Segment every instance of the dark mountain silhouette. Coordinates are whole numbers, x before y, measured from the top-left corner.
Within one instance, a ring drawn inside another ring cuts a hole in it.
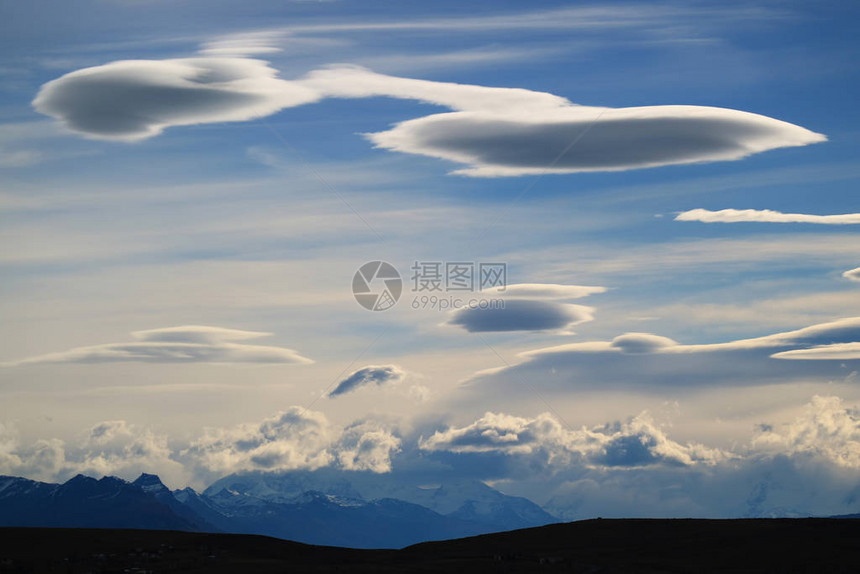
[[[394,499],[422,506],[446,517],[481,525],[481,529],[473,533],[518,529],[554,523],[560,521],[526,498],[508,496],[477,480],[453,480],[433,486],[421,485],[420,480],[392,473],[380,474],[368,472],[346,472],[333,469],[322,469],[314,471],[295,471],[280,473],[247,472],[227,476],[217,481],[204,491],[205,495],[218,498],[225,504],[230,504],[230,497],[222,497],[225,491],[241,496],[231,497],[238,502],[260,500],[272,503],[288,502],[307,492],[318,492],[331,496],[335,500],[369,501],[387,499]]]
[[[61,485],[38,482],[22,478],[0,476],[0,525],[9,526],[95,527],[104,528],[172,529],[197,531],[203,529],[203,523],[190,520],[178,514],[168,505],[160,501],[152,494],[131,483],[112,477],[105,477],[99,480],[82,475],[78,475]]]
[[[273,573],[439,573],[462,572],[470,574],[552,572],[613,574],[648,573],[849,573],[860,572],[860,521],[832,519],[655,520],[606,520],[559,524],[455,540],[424,543],[397,550],[364,550],[314,546],[253,535],[209,534],[169,531],[0,528],[0,573],[10,572],[109,572]]]
[[[228,477],[215,483],[202,494],[189,488],[173,491],[167,488],[156,475],[144,474],[131,483],[110,476],[98,480],[80,475],[61,485],[43,483],[16,477],[0,477],[0,526],[74,527],[156,529],[265,535],[307,543],[360,548],[397,548],[424,541],[449,539],[552,522],[556,520],[528,500],[507,496],[475,480],[425,489],[403,484],[367,486],[374,477],[357,475],[357,486],[340,475],[319,476],[312,473],[278,474],[250,473]],[[379,496],[364,498],[361,491]],[[397,496],[380,496],[388,491]]]

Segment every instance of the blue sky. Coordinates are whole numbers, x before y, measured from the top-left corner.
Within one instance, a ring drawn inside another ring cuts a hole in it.
[[[663,489],[687,493],[663,511],[684,514],[856,511],[846,473],[860,466],[857,377],[860,305],[858,217],[857,7],[850,3],[764,2],[730,6],[714,3],[437,3],[245,2],[101,0],[85,2],[2,3],[0,66],[0,266],[3,272],[0,371],[0,472],[53,480],[77,471],[130,475],[142,469],[159,472],[173,485],[202,484],[231,470],[255,469],[254,457],[237,446],[280,412],[294,412],[323,429],[313,440],[286,426],[260,447],[283,455],[270,471],[338,464],[356,435],[370,454],[361,469],[385,473],[429,464],[440,473],[477,476],[512,493],[530,496],[562,516],[657,514]],[[505,294],[506,311],[414,310],[408,270],[414,261],[506,262],[509,283],[534,286]],[[373,259],[392,262],[407,285],[395,308],[371,313],[357,304],[349,286],[358,267]],[[776,466],[789,494],[746,510],[742,501]],[[635,439],[649,455],[626,458],[611,449]],[[700,474],[725,490],[725,500],[694,486]],[[808,490],[826,486],[845,496],[818,500]],[[809,468],[831,469],[810,479]]]

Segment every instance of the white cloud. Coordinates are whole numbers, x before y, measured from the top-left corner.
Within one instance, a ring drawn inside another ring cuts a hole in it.
[[[21,475],[44,480],[49,480],[55,477],[65,464],[64,443],[58,439],[40,439],[28,446],[21,445],[15,425],[0,423],[0,474],[9,475]]]
[[[801,415],[797,419],[778,430],[769,425],[764,426],[761,433],[755,437],[751,444],[753,451],[758,452],[793,455],[805,455],[824,459],[840,466],[855,469],[860,468],[860,413],[857,409],[845,407],[839,397],[831,396],[814,396]]]
[[[69,444],[57,439],[39,439],[27,445],[21,444],[15,427],[0,423],[0,474],[23,476],[48,481],[64,480],[79,473],[95,476],[112,475],[131,480],[143,472],[159,474],[168,484],[185,485],[192,481],[210,480],[229,473],[254,470],[279,471],[333,467],[349,470],[382,473],[391,471],[391,456],[400,451],[401,439],[386,425],[368,420],[356,422],[344,428],[330,422],[324,414],[294,406],[258,422],[241,424],[230,427],[206,428],[198,438],[171,447],[167,435],[121,420],[103,421],[92,426],[82,439]]]
[[[287,348],[245,344],[233,342],[268,336],[272,333],[255,332],[204,326],[191,325],[134,332],[132,336],[139,341],[126,343],[115,343],[76,348],[67,351],[37,356],[6,364],[10,366],[50,363],[99,363],[122,362],[176,363],[243,363],[266,364],[308,364],[314,362]]]
[[[818,346],[805,349],[799,349],[777,353],[771,357],[781,359],[806,360],[860,360],[860,342],[848,343]]]
[[[100,422],[88,430],[84,439],[76,444],[68,445],[63,441],[55,438],[39,439],[28,445],[21,445],[14,430],[0,424],[0,473],[18,475],[46,481],[63,480],[80,473],[96,476],[112,475],[131,480],[143,472],[157,471],[167,482],[174,484],[185,484],[191,476],[184,466],[172,458],[173,453],[168,444],[167,436],[155,434],[151,429],[139,427],[122,420]]]
[[[180,454],[200,470],[217,475],[250,470],[278,471],[300,469],[313,469],[337,465],[348,470],[370,470],[374,472],[388,472],[391,468],[390,456],[399,450],[400,440],[389,430],[369,421],[354,424],[344,429],[330,422],[323,413],[295,406],[257,423],[244,423],[231,428],[207,429],[203,436],[193,442]]]
[[[759,115],[729,109],[695,106],[649,106],[618,109],[577,105],[557,95],[518,88],[501,88],[393,77],[349,65],[316,70],[295,81],[280,80],[267,62],[238,56],[266,50],[267,35],[262,31],[258,38],[221,41],[204,49],[204,53],[229,54],[234,57],[202,57],[181,59],[120,61],[72,72],[44,85],[32,103],[39,112],[56,118],[72,130],[92,137],[133,141],[155,136],[172,126],[249,120],[273,114],[282,109],[315,102],[327,97],[358,98],[383,96],[421,101],[450,108],[452,112],[434,114],[398,123],[389,130],[365,135],[375,146],[390,150],[438,158],[466,165],[458,174],[487,177],[622,170],[680,164],[741,159],[752,154],[778,148],[806,145],[826,140],[824,136],[792,124]]]
[[[847,279],[854,282],[860,282],[860,267],[843,272],[842,276]]]
[[[154,469],[171,482],[182,479],[187,480],[188,476],[181,464],[171,458],[173,454],[166,435],[155,434],[151,429],[138,427],[123,420],[103,421],[93,426],[82,446],[76,449],[67,449],[66,455],[70,460],[64,474],[79,473],[98,476],[113,475],[129,479]]]
[[[353,372],[339,382],[335,388],[327,396],[334,397],[348,393],[370,385],[380,386],[397,384],[403,381],[407,374],[399,367],[395,365],[382,365],[380,366],[367,366]]]
[[[598,286],[585,286],[556,284],[525,283],[521,284],[512,284],[502,287],[496,287],[483,291],[488,294],[497,294],[509,298],[554,299],[570,299],[581,298],[593,294],[597,294],[606,292],[607,288]]]
[[[856,213],[832,215],[818,215],[791,213],[786,213],[770,210],[763,210],[747,209],[743,210],[731,209],[725,209],[717,211],[712,211],[704,209],[694,209],[677,214],[675,221],[695,221],[707,223],[729,223],[748,222],[771,223],[803,223],[835,225],[860,224],[860,213]]]
[[[283,39],[282,34],[276,30],[260,30],[256,31],[225,35],[203,43],[199,51],[201,55],[212,57],[242,57],[252,55],[277,53],[283,50],[277,46]]]
[[[518,88],[502,88],[405,78],[379,74],[358,66],[337,66],[313,71],[300,80],[301,84],[310,88],[327,97],[346,98],[387,97],[420,101],[450,108],[457,111],[470,112],[503,113],[518,109],[534,111],[563,109],[574,105],[562,97],[547,93]]]
[[[400,451],[401,440],[388,429],[381,428],[372,423],[365,422],[352,425],[345,429],[336,446],[336,454],[339,465],[345,470],[364,471],[371,471],[377,473],[386,473],[392,470],[391,458],[393,454]]]
[[[202,437],[192,442],[191,446],[183,453],[205,469],[218,473],[226,473],[244,470],[277,470],[307,468],[313,469],[329,465],[335,459],[328,448],[336,438],[335,430],[323,414],[298,407],[293,407],[257,423],[244,423],[231,428],[221,428],[207,429]]]
[[[645,333],[630,332],[614,338],[610,345],[613,349],[617,349],[624,353],[654,353],[664,349],[673,347],[677,345],[675,341],[666,337]]]
[[[427,451],[448,451],[456,453],[499,453],[515,456],[538,456],[554,467],[562,467],[572,465],[635,467],[655,464],[686,465],[701,463],[713,463],[726,457],[721,451],[696,444],[683,445],[669,439],[645,412],[624,423],[615,423],[593,428],[567,429],[552,414],[544,413],[532,419],[489,412],[470,425],[438,431],[420,443],[420,448]]]

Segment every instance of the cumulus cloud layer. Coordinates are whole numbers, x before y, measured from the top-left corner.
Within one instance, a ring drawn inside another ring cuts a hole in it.
[[[549,464],[561,466],[577,464],[632,467],[662,463],[687,465],[701,462],[712,463],[726,457],[720,451],[699,445],[682,445],[669,439],[653,422],[645,412],[625,423],[617,423],[589,429],[584,427],[569,431],[552,415],[544,413],[532,419],[489,412],[470,425],[438,431],[420,443],[420,448],[429,451],[448,451],[458,453],[497,453],[534,456],[538,454]]]
[[[400,383],[404,378],[406,374],[402,369],[395,365],[383,365],[381,366],[367,366],[357,370],[350,374],[339,382],[335,388],[327,396],[334,397],[345,394],[366,386],[381,386]]]
[[[29,445],[21,445],[13,428],[0,424],[0,474],[15,474],[42,480],[64,480],[78,473],[98,476],[107,475],[117,475],[132,478],[143,472],[151,472],[154,468],[167,480],[174,483],[184,483],[190,479],[190,473],[182,464],[173,459],[167,436],[154,433],[151,429],[142,428],[122,420],[100,422],[89,429],[79,444],[69,445],[58,439],[40,439]]]
[[[523,299],[504,300],[504,306],[485,306],[465,307],[454,312],[447,323],[460,326],[470,332],[538,331],[558,330],[593,319],[593,308],[585,306],[550,301]]]
[[[489,412],[472,423],[440,430],[421,442],[421,451],[495,482],[498,486],[530,497],[558,516],[571,520],[598,516],[705,517],[754,517],[823,515],[858,512],[856,471],[860,468],[860,418],[856,409],[845,406],[838,397],[813,397],[799,418],[782,425],[762,425],[749,442],[726,450],[672,440],[646,413],[625,421],[590,428],[568,429],[549,413],[530,418]]]
[[[80,473],[97,476],[114,475],[129,479],[143,472],[156,472],[174,484],[185,484],[194,479],[209,479],[233,472],[261,470],[278,471],[332,467],[355,471],[386,472],[391,471],[391,456],[400,450],[401,440],[389,428],[371,421],[358,421],[344,428],[332,423],[321,413],[294,406],[258,422],[241,424],[231,427],[205,429],[202,435],[180,448],[170,447],[167,436],[122,420],[109,420],[93,425],[78,444],[67,444],[57,439],[40,439],[29,445],[21,445],[14,427],[0,423],[0,474],[21,475],[43,480],[63,480]]]
[[[207,429],[204,435],[195,441],[184,454],[189,456],[198,464],[214,472],[227,473],[237,470],[266,470],[316,468],[329,465],[335,459],[328,448],[335,438],[335,431],[322,413],[306,410],[299,407],[293,407],[257,423],[241,424],[231,428]]]
[[[840,398],[833,396],[826,397],[815,396],[805,408],[804,413],[792,422],[779,429],[775,429],[769,426],[764,427],[760,435],[754,438],[752,445],[754,451],[794,455],[800,454],[823,458],[840,466],[855,469],[860,468],[860,413],[855,409],[844,406]]]
[[[135,332],[131,334],[137,341],[125,343],[115,343],[76,348],[67,351],[42,355],[21,360],[6,366],[52,363],[99,363],[122,362],[174,363],[245,363],[268,364],[306,364],[314,362],[288,348],[245,344],[237,341],[268,336],[272,333],[246,331],[205,326],[181,326]]]
[[[337,466],[349,470],[366,470],[374,472],[388,472],[391,468],[390,456],[399,450],[401,440],[388,429],[368,421],[356,423],[344,429],[330,422],[324,414],[297,407],[292,407],[260,422],[241,424],[234,427],[209,429],[182,452],[182,456],[202,472],[217,475],[250,470],[277,471]]]
[[[674,439],[647,413],[598,426],[570,428],[548,412],[531,417],[492,411],[462,425],[430,425],[429,431],[401,437],[387,425],[365,420],[342,427],[330,423],[323,414],[294,407],[257,422],[209,430],[189,445],[170,447],[167,437],[121,420],[104,421],[90,428],[79,444],[69,445],[55,439],[40,439],[28,445],[21,444],[13,427],[0,425],[0,474],[22,475],[45,480],[63,480],[79,472],[133,478],[142,471],[157,472],[179,487],[191,478],[208,482],[227,473],[246,471],[280,471],[327,468],[331,471],[392,472],[391,480],[415,481],[417,468],[421,480],[474,478],[492,482],[507,492],[530,497],[558,516],[571,519],[599,516],[699,516],[712,517],[825,515],[858,512],[857,472],[860,468],[860,411],[834,396],[815,396],[796,419],[777,424],[759,424],[748,440],[724,449]]]
[[[248,120],[271,115],[282,109],[315,102],[327,97],[358,98],[381,96],[418,100],[454,110],[400,122],[391,129],[365,135],[375,146],[389,150],[438,158],[466,165],[455,173],[474,176],[513,176],[537,173],[562,173],[621,170],[679,164],[740,159],[754,153],[824,141],[824,136],[779,120],[735,110],[696,106],[649,106],[618,109],[577,105],[560,96],[523,89],[499,88],[400,78],[373,73],[367,69],[341,66],[314,71],[295,81],[282,80],[267,62],[245,57],[233,46],[224,57],[204,51],[199,58],[120,61],[72,72],[43,85],[32,104],[40,112],[58,119],[70,129],[92,137],[132,141],[152,137],[173,126]],[[251,52],[258,53],[263,46],[256,44]]]
[[[728,223],[749,222],[772,223],[806,223],[832,225],[860,224],[860,213],[856,213],[832,215],[814,215],[808,214],[786,213],[770,210],[763,210],[747,209],[743,210],[731,209],[725,209],[717,211],[712,211],[704,209],[694,209],[677,214],[675,221],[695,221],[707,223]]]
[[[707,385],[758,385],[802,381],[828,381],[844,377],[842,361],[860,359],[857,349],[860,338],[860,318],[850,318],[755,338],[720,343],[691,345],[679,343],[669,338],[649,333],[629,333],[621,335],[610,341],[588,341],[548,347],[522,353],[523,362],[507,367],[476,374],[467,384],[477,389],[486,388],[525,393],[521,380],[529,380],[538,388],[564,392],[576,388],[634,388],[646,391],[674,386],[689,387]],[[789,361],[784,359],[814,359],[818,361]]]

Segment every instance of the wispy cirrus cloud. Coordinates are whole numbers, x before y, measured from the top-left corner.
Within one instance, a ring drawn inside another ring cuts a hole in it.
[[[165,363],[239,363],[262,364],[306,364],[314,362],[289,348],[255,345],[236,342],[272,335],[270,333],[247,331],[205,326],[181,326],[135,332],[131,334],[137,341],[122,343],[114,343],[76,348],[66,351],[32,357],[5,364],[11,366],[56,363],[104,363],[127,362]]]
[[[783,213],[778,211],[749,209],[740,210],[736,209],[726,209],[715,211],[703,209],[694,209],[680,213],[675,217],[675,221],[695,221],[707,223],[741,223],[745,222],[768,223],[806,223],[828,225],[839,225],[860,224],[860,213],[854,213],[830,215],[819,215],[796,213]]]

